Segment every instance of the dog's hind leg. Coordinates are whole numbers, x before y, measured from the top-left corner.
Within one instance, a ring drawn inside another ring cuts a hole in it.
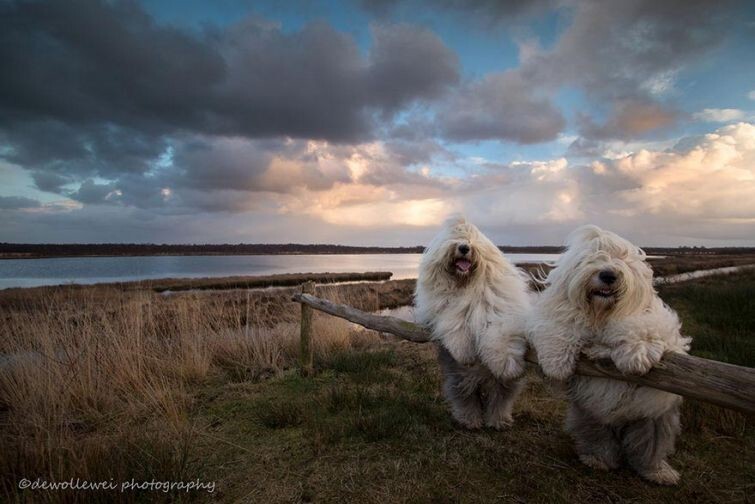
[[[612,470],[618,468],[620,464],[620,445],[611,426],[602,424],[588,412],[572,402],[569,406],[565,422],[565,429],[575,441],[576,451],[581,462],[590,467],[602,470]]]
[[[680,431],[679,409],[676,407],[657,418],[642,419],[629,424],[623,428],[622,443],[628,463],[643,477],[653,482],[664,485],[676,485],[679,480],[679,473],[669,465],[665,458],[674,452],[675,439]]]
[[[471,429],[480,429],[483,424],[483,412],[479,393],[480,381],[479,373],[472,368],[466,367],[457,362],[445,348],[440,345],[438,354],[439,362],[443,377],[443,396],[450,403],[452,415],[456,421],[466,428]]]
[[[486,383],[485,418],[485,425],[499,430],[511,426],[513,423],[512,411],[515,402],[523,387],[523,383],[521,380],[504,382],[494,379],[492,376]]]

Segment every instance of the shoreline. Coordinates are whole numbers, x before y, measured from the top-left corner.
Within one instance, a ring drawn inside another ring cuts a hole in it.
[[[127,245],[111,244],[79,245],[14,244],[0,243],[0,260],[16,260],[82,258],[157,257],[209,257],[264,256],[383,255],[418,255],[423,253],[424,247],[420,246],[404,247],[384,247],[329,245],[276,244],[266,245]],[[680,258],[710,258],[755,256],[755,247],[703,248],[677,247],[642,247],[648,256],[670,256]],[[563,247],[546,245],[532,246],[515,246],[506,245],[497,247],[505,254],[559,254],[563,252]]]
[[[211,253],[206,252],[196,253],[145,253],[123,254],[97,254],[45,255],[24,255],[20,254],[14,255],[7,255],[0,254],[0,260],[26,260],[49,259],[105,258],[151,257],[226,257],[249,256],[312,256],[335,255],[421,255],[423,252],[412,252],[401,251],[389,252],[291,252],[271,253],[267,252],[235,253]],[[549,253],[547,252],[531,252],[534,253]]]

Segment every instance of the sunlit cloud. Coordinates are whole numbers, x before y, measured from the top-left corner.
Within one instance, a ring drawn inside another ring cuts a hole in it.
[[[653,221],[656,226],[665,221],[671,222],[678,218],[721,219],[724,223],[731,219],[744,219],[755,216],[755,126],[746,122],[724,127],[702,137],[696,143],[686,146],[682,151],[642,151],[606,163],[600,174],[607,177],[618,173],[632,181],[632,187],[616,193],[614,207],[624,215],[656,215],[660,221]]]
[[[449,213],[463,212],[500,243],[556,243],[579,223],[594,222],[649,244],[755,244],[754,170],[752,62],[742,60],[719,90],[716,77],[746,48],[737,36],[746,20],[738,5],[713,2],[654,1],[470,2],[391,1],[378,18],[357,3],[341,2],[338,17],[316,1],[296,19],[274,9],[249,10],[201,31],[167,12],[157,15],[151,2],[122,3],[99,0],[71,4],[42,0],[34,3],[12,2],[0,22],[0,46],[9,57],[0,59],[0,71],[15,77],[0,84],[0,241],[38,240],[311,241],[412,244],[426,240]],[[460,43],[459,29],[477,30]],[[428,23],[426,12],[431,5],[438,22]],[[75,25],[78,30],[59,30],[59,24]],[[342,28],[345,17],[354,21],[347,31]]]
[[[744,119],[746,114],[743,110],[729,108],[725,109],[713,109],[709,108],[693,114],[693,118],[699,121],[712,122],[720,122],[722,123],[731,122]]]
[[[434,226],[455,210],[452,202],[435,199],[430,200],[381,201],[351,205],[346,208],[318,208],[312,212],[328,223],[340,226],[353,227],[383,228],[395,226],[414,226],[421,227]]]

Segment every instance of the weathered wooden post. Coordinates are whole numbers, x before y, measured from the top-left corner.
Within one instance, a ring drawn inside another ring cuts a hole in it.
[[[302,376],[311,376],[313,373],[313,353],[312,330],[312,323],[313,311],[312,307],[302,302],[301,304],[300,350],[300,372]],[[315,282],[309,281],[302,285],[301,293],[313,295],[315,292]]]

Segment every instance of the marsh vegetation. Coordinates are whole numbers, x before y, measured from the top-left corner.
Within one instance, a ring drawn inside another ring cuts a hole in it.
[[[0,293],[0,423],[2,500],[13,502],[31,498],[16,488],[19,478],[114,480],[144,479],[217,481],[214,494],[103,493],[63,491],[33,494],[34,502],[191,500],[252,501],[457,501],[568,502],[689,501],[734,502],[752,498],[755,439],[751,417],[688,401],[684,409],[684,430],[674,461],[684,474],[680,488],[670,489],[651,486],[625,470],[604,475],[580,465],[561,426],[565,404],[558,390],[533,373],[516,411],[512,430],[468,432],[455,427],[439,394],[439,375],[432,346],[398,342],[323,314],[315,314],[315,378],[301,378],[297,371],[299,306],[288,301],[292,288],[260,291],[188,292],[165,296],[148,289],[124,290],[113,286],[14,289]],[[686,333],[694,337],[694,354],[755,367],[755,271],[661,287],[661,296],[681,313]],[[408,301],[414,283],[407,281],[317,287],[319,295],[370,311],[401,305]]]

